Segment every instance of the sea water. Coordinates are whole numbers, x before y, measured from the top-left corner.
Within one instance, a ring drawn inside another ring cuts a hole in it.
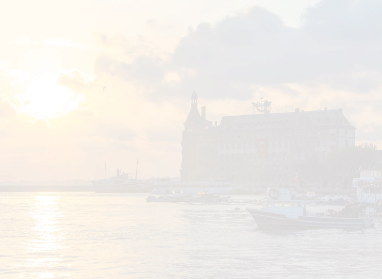
[[[231,202],[222,204],[158,203],[146,203],[147,194],[48,193],[0,193],[0,278],[242,278],[382,278],[382,225],[378,222],[375,228],[351,231],[337,229],[319,230],[265,232],[257,229],[256,223],[244,209],[247,205],[256,207],[260,196],[234,196]]]

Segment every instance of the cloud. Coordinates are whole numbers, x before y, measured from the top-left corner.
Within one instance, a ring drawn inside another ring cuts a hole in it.
[[[105,72],[113,76],[118,76],[128,81],[138,82],[142,82],[144,83],[149,82],[154,84],[159,82],[163,79],[164,75],[163,68],[163,62],[158,58],[146,56],[139,56],[135,59],[133,63],[127,63],[122,61],[118,61],[111,58],[111,57],[104,53],[100,55],[95,64],[95,73],[101,73]]]
[[[14,45],[29,46],[34,45],[38,45],[53,46],[69,48],[85,49],[89,49],[89,47],[87,44],[80,42],[75,42],[73,39],[62,37],[46,38],[43,42],[35,41],[31,41],[29,37],[23,37],[16,40],[10,40],[7,44]]]
[[[380,141],[382,138],[382,124],[372,123],[371,124],[367,124],[363,125],[357,129],[357,140],[360,141]]]
[[[80,150],[86,153],[92,153],[96,154],[114,152],[125,150],[132,151],[138,151],[136,148],[124,143],[112,142],[107,142],[87,141],[83,141],[79,143],[79,146]]]
[[[148,26],[152,29],[157,30],[163,31],[172,28],[172,26],[171,22],[164,24],[159,22],[152,18],[147,20],[146,19],[145,24]]]
[[[97,120],[99,121],[94,121],[93,126],[93,132],[92,132],[94,136],[100,136],[106,139],[111,139],[117,142],[131,141],[132,140],[137,136],[137,133],[125,123],[121,121],[115,121],[107,123]]]
[[[16,110],[13,106],[8,100],[3,98],[3,96],[0,96],[0,118],[12,118],[16,116]]]
[[[64,71],[60,71],[58,74],[57,80],[57,84],[68,87],[69,88],[74,92],[78,93],[83,91],[86,89],[90,89],[95,86],[95,83],[83,73],[81,72],[76,69],[70,69],[72,70]]]

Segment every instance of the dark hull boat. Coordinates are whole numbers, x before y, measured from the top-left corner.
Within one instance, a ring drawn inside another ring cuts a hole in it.
[[[370,217],[350,218],[326,217],[304,215],[296,216],[289,216],[284,214],[268,212],[263,210],[247,208],[247,209],[253,217],[257,224],[259,228],[264,229],[314,229],[329,228],[352,229],[360,229],[369,228],[374,226],[374,219]]]

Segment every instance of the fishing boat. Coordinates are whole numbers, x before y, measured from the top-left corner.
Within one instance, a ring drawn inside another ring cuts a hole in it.
[[[382,200],[382,170],[360,170],[360,177],[353,178],[353,187],[357,189],[357,196],[358,202],[369,204],[381,204]]]
[[[365,216],[365,205],[360,203],[347,204],[341,211],[336,212],[332,210],[319,214],[312,212],[306,211],[306,205],[304,200],[291,200],[289,189],[281,188],[272,188],[267,190],[267,198],[263,208],[259,209],[251,208],[245,208],[252,216],[260,229],[307,229],[330,228],[353,229],[360,229],[369,228],[374,226],[375,220],[372,216]]]
[[[160,181],[155,184],[154,188],[150,194],[162,194],[171,193],[175,192],[176,193],[197,194],[201,192],[212,194],[234,194],[238,192],[239,188],[233,185],[228,181],[224,179],[213,179],[215,180],[199,181]]]
[[[95,192],[100,193],[150,193],[153,189],[154,183],[149,180],[144,180],[138,179],[138,158],[136,164],[135,178],[132,178],[132,175],[123,171],[118,168],[115,176],[108,179],[104,179],[92,181]],[[106,163],[105,165],[105,175],[106,173]]]

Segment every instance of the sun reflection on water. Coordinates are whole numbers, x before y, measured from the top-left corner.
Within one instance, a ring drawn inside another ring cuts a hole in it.
[[[53,269],[63,263],[59,252],[62,248],[62,244],[63,236],[61,223],[64,216],[60,209],[59,204],[60,196],[42,195],[38,196],[34,196],[34,201],[32,209],[29,214],[33,221],[34,225],[31,229],[30,234],[31,240],[27,243],[26,248],[27,260],[24,268],[36,270],[36,278],[56,278],[56,272],[50,272],[49,269]]]

